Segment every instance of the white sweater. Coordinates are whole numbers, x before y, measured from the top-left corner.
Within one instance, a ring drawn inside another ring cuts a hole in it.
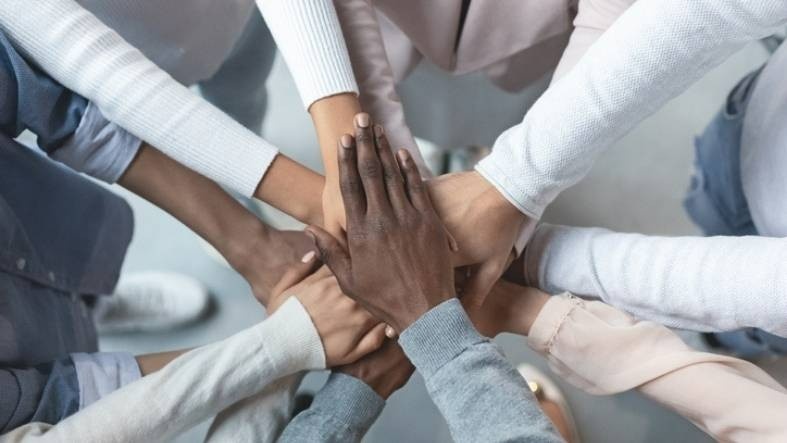
[[[678,328],[707,331],[723,331],[754,326],[776,335],[787,336],[787,239],[759,237],[661,237],[612,232],[602,228],[577,228],[544,224],[538,227],[525,253],[525,267],[528,283],[551,293],[570,292],[580,296],[598,298],[639,318]]]
[[[548,204],[563,190],[579,181],[589,170],[598,155],[641,121],[748,42],[771,34],[787,23],[787,3],[783,0],[639,0],[619,18],[597,41],[573,69],[551,87],[533,106],[520,124],[504,132],[496,141],[493,153],[477,166],[477,170],[487,179],[513,204],[530,217],[539,218]]]
[[[82,443],[133,442],[167,442],[184,431],[243,399],[265,391],[278,391],[282,388],[274,381],[305,370],[325,368],[325,357],[320,338],[306,310],[295,297],[291,297],[268,319],[225,340],[193,350],[179,357],[160,370],[112,393],[54,426],[40,423],[26,425],[0,437],[1,443],[30,442],[78,442]],[[272,420],[280,423],[280,416],[257,415],[254,428],[264,428]],[[272,441],[274,436],[268,436],[264,441]],[[258,435],[259,441],[263,441],[263,435]]]
[[[0,25],[17,47],[59,82],[94,102],[108,118],[192,169],[247,196],[251,196],[277,152],[276,148],[243,127],[177,82],[88,11],[73,0],[4,0],[0,5]],[[334,8],[330,0],[266,0],[257,3],[288,62],[306,106],[322,97],[357,90]]]

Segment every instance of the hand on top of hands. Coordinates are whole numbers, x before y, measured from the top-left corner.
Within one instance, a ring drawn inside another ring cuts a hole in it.
[[[271,314],[290,296],[296,296],[309,314],[320,336],[325,351],[327,367],[349,364],[378,349],[385,339],[385,325],[382,324],[354,301],[343,294],[335,278],[326,267],[320,265],[313,252],[306,255],[303,260],[292,266],[283,276],[272,292],[268,309]]]
[[[399,151],[396,162],[381,127],[372,125],[367,115],[356,117],[356,136],[343,135],[338,153],[341,191],[347,218],[347,247],[320,227],[310,226],[308,230],[314,237],[322,259],[332,270],[344,292],[355,299],[371,313],[400,332],[433,307],[455,296],[452,265],[449,256],[449,238],[432,205],[429,194],[412,159],[406,151]]]
[[[387,340],[380,349],[365,356],[352,364],[336,368],[336,371],[341,372],[359,379],[369,386],[384,399],[388,399],[394,392],[404,386],[414,371],[414,367],[407,358],[400,346],[393,340]]]

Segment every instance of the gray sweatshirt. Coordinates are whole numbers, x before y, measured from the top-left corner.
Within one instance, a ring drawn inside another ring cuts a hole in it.
[[[452,299],[430,310],[401,334],[399,342],[408,357],[424,377],[430,396],[447,421],[453,439],[458,442],[558,442],[562,441],[547,417],[543,415],[526,382],[506,359],[494,343],[477,332],[457,299]],[[333,374],[326,385],[317,395],[312,406],[294,419],[285,430],[280,439],[285,442],[340,442],[359,441],[383,409],[384,401],[373,390],[358,380],[346,375]]]

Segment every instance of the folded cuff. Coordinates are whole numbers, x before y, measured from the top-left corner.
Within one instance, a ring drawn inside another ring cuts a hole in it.
[[[477,332],[458,299],[453,298],[433,308],[402,332],[398,342],[410,360],[426,379],[436,372],[443,366],[472,345],[489,340]]]
[[[135,357],[129,353],[95,353],[91,354],[81,353],[71,354],[78,380],[80,399],[78,408],[83,409],[96,401],[118,389],[141,378],[141,373]]]
[[[549,354],[557,334],[562,326],[573,310],[580,306],[584,302],[568,293],[554,296],[545,304],[531,327],[527,340],[530,347],[543,355]]]

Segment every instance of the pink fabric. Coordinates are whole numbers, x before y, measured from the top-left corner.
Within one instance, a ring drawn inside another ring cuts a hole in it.
[[[592,394],[612,394],[634,389],[684,416],[719,441],[741,442],[787,442],[787,390],[761,369],[751,363],[721,355],[699,352],[689,347],[671,330],[655,323],[636,320],[627,314],[601,302],[589,302],[567,295],[553,297],[544,307],[532,327],[528,342],[532,348],[547,358],[553,371],[574,385]]]

